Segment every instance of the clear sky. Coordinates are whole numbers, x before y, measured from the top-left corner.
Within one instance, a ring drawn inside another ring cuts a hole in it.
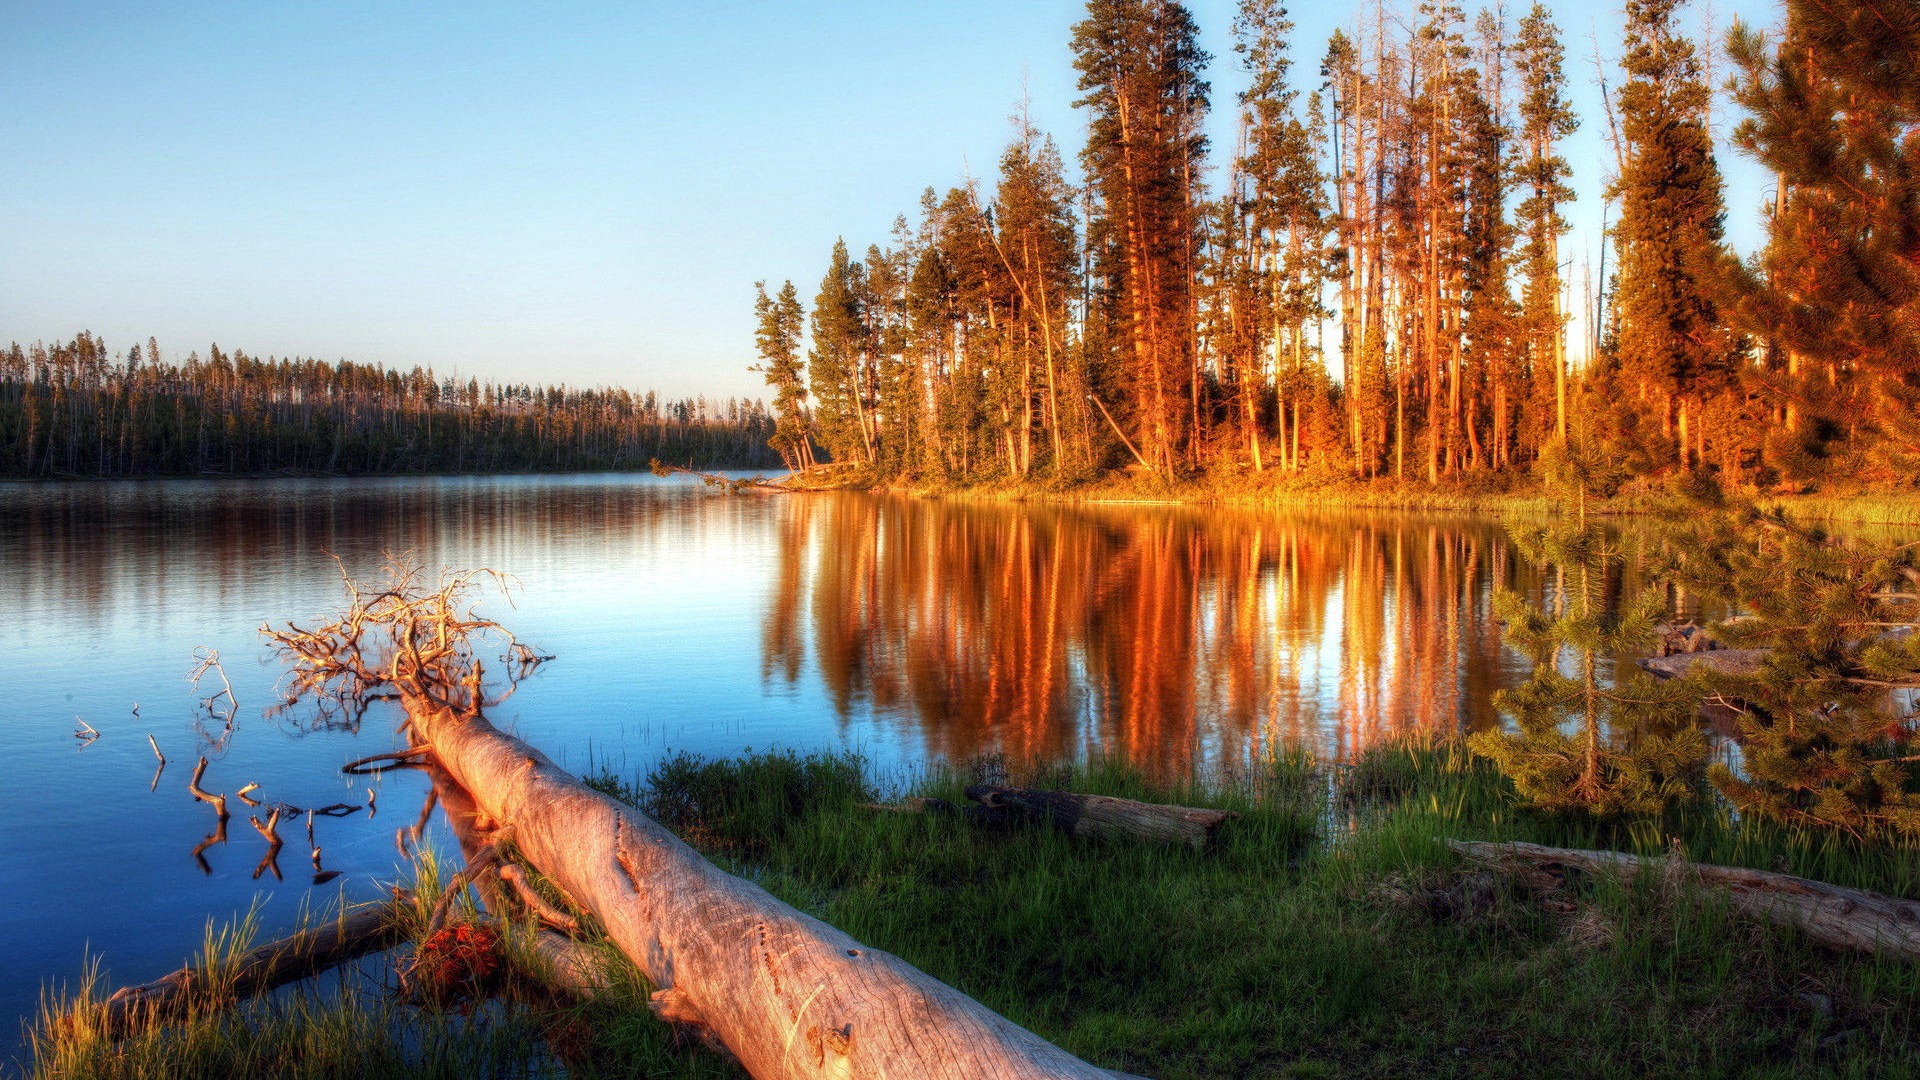
[[[750,364],[752,282],[792,278],[810,302],[836,235],[861,252],[916,206],[920,189],[992,174],[1024,86],[1035,118],[1073,159],[1083,139],[1067,40],[1081,3],[1040,0],[511,4],[0,0],[0,343],[51,340],[91,328],[119,352],[153,334],[171,358],[213,343],[254,353],[352,359],[500,379],[651,387],[671,396],[762,394]],[[1609,58],[1618,51],[1618,5],[1556,2],[1583,129],[1568,148],[1582,195],[1571,252],[1595,251],[1605,151],[1592,60],[1595,35]],[[1233,92],[1243,84],[1231,48],[1232,0],[1190,3],[1213,54],[1215,162],[1232,148]],[[1328,33],[1356,18],[1359,3],[1295,4],[1297,80],[1313,82]],[[1751,249],[1768,182],[1728,150],[1730,236]],[[1719,1],[1712,18],[1776,22],[1773,0]]]

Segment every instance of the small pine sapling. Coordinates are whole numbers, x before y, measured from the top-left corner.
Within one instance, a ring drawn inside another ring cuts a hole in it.
[[[1495,705],[1514,720],[1518,730],[1486,730],[1471,737],[1471,749],[1494,762],[1527,804],[1544,810],[1582,812],[1602,817],[1655,813],[1700,795],[1709,746],[1695,720],[1699,697],[1690,686],[1657,682],[1630,664],[1603,678],[1603,657],[1643,654],[1654,640],[1654,623],[1665,607],[1665,596],[1652,589],[1627,602],[1607,603],[1607,585],[1625,560],[1595,527],[1509,529],[1521,550],[1535,561],[1558,567],[1558,583],[1545,607],[1509,591],[1495,601],[1508,643],[1527,653],[1534,665],[1527,683],[1496,695]]]
[[[1713,785],[1743,813],[1859,835],[1890,832],[1920,837],[1920,794],[1911,765],[1918,760],[1913,694],[1920,688],[1920,543],[1896,546],[1838,539],[1794,522],[1778,511],[1764,512],[1747,505],[1692,510],[1670,528],[1670,575],[1681,584],[1742,614],[1713,628],[1714,636],[1732,645],[1764,650],[1757,663],[1721,671],[1706,663],[1702,681],[1715,700],[1735,710],[1742,754],[1736,764],[1716,764],[1709,775]]]

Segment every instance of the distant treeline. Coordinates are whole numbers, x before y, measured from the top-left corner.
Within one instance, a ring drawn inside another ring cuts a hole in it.
[[[299,474],[346,475],[645,469],[652,459],[693,467],[777,468],[780,459],[767,448],[774,425],[763,403],[753,399],[659,401],[652,392],[455,381],[417,367],[405,373],[371,364],[303,359],[263,359],[214,347],[178,362],[165,361],[155,340],[117,356],[98,338],[85,331],[66,343],[13,345],[0,354],[0,476],[15,478]]]
[[[1322,42],[1298,41],[1282,0],[1240,0],[1232,29],[1237,95],[1215,95],[1193,12],[1173,0],[1091,0],[1069,39],[1087,129],[1075,178],[1058,144],[1021,118],[990,182],[927,192],[882,245],[835,245],[809,311],[793,282],[757,290],[758,350],[773,397],[777,449],[796,466],[826,455],[878,475],[966,483],[1012,477],[1075,480],[1127,466],[1170,479],[1202,473],[1274,472],[1443,484],[1499,483],[1530,472],[1604,491],[1641,477],[1685,471],[1752,488],[1825,481],[1907,486],[1920,476],[1920,26],[1913,4],[1787,0],[1782,25],[1767,34],[1735,22],[1723,44],[1692,33],[1681,0],[1625,0],[1619,67],[1606,70],[1603,116],[1576,115],[1561,32],[1543,3],[1526,10],[1448,0],[1365,8],[1356,25]],[[1732,97],[1731,146],[1775,175],[1763,247],[1744,258],[1730,248],[1712,109],[1717,81]],[[1596,266],[1575,266],[1561,246],[1576,168],[1606,172],[1607,242]],[[1566,138],[1604,119],[1607,160],[1568,161]],[[1214,104],[1235,110],[1234,144],[1210,147],[1204,121]],[[1572,311],[1588,331],[1570,342]]]

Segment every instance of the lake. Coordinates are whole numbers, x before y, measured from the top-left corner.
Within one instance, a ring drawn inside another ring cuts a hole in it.
[[[310,622],[341,606],[340,568],[371,578],[388,553],[411,552],[427,569],[492,567],[515,578],[511,602],[485,594],[480,608],[554,659],[491,716],[572,769],[633,774],[676,750],[715,755],[772,747],[854,749],[891,777],[927,762],[998,753],[1016,761],[1111,754],[1156,772],[1226,775],[1293,748],[1336,762],[1386,738],[1459,732],[1497,723],[1490,695],[1524,676],[1524,660],[1501,645],[1490,599],[1502,587],[1538,594],[1552,575],[1520,558],[1497,521],[1486,517],[1256,511],[1135,505],[980,505],[865,494],[722,495],[692,481],[602,475],[371,480],[174,481],[0,486],[0,758],[8,767],[0,791],[0,1015],[26,1017],[45,984],[74,983],[92,955],[108,988],[163,975],[196,952],[207,924],[255,911],[264,935],[283,933],[305,908],[374,897],[407,873],[394,833],[415,821],[428,784],[420,772],[344,778],[341,763],[398,747],[392,712],[370,711],[355,731],[272,710],[283,673],[258,633],[263,623]],[[307,808],[375,799],[374,810],[316,822],[323,869],[338,876],[317,885],[300,823],[275,862],[238,803],[225,842],[208,844],[215,815],[186,791],[198,757],[209,758],[203,787]],[[190,684],[197,650],[216,650],[238,706],[230,726],[200,702],[223,686],[215,670]],[[168,760],[158,776],[149,734]],[[452,846],[436,824],[426,842]],[[81,720],[100,736],[75,738]]]

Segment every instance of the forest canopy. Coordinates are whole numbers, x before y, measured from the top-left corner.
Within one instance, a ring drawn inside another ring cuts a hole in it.
[[[1798,490],[1827,480],[1907,488],[1920,473],[1920,353],[1911,330],[1920,281],[1920,187],[1913,161],[1920,113],[1920,16],[1907,4],[1790,1],[1778,31],[1733,25],[1723,42],[1694,40],[1684,0],[1628,0],[1620,65],[1602,72],[1604,116],[1575,114],[1563,31],[1541,3],[1522,13],[1427,0],[1405,21],[1376,8],[1324,43],[1299,41],[1279,0],[1241,0],[1226,60],[1203,51],[1192,11],[1174,0],[1091,0],[1069,36],[1086,130],[1075,178],[1057,142],[1020,114],[993,181],[928,190],[884,245],[835,244],[809,312],[792,282],[758,289],[760,367],[775,390],[776,449],[793,468],[825,456],[883,479],[970,483],[1010,478],[1073,482],[1127,467],[1167,480],[1210,472],[1503,486],[1532,474],[1574,475],[1603,495],[1636,477],[1698,471],[1730,487]],[[1598,277],[1577,297],[1560,246],[1574,194],[1564,142],[1582,124],[1606,125],[1608,242]],[[1726,209],[1711,110],[1730,101],[1738,110],[1732,143],[1777,176],[1764,250],[1744,261],[1724,243]],[[1237,120],[1232,147],[1210,146],[1203,121],[1224,108]],[[1206,77],[1217,64],[1236,65],[1245,90],[1217,96]],[[1717,100],[1711,61],[1724,53],[1735,76]],[[1592,339],[1568,342],[1576,304]]]
[[[645,469],[653,459],[690,467],[763,468],[779,464],[768,446],[773,420],[760,401],[691,399],[672,401],[619,389],[461,381],[418,368],[405,373],[366,363],[261,358],[213,346],[176,363],[165,359],[155,339],[117,356],[97,336],[83,332],[70,341],[0,350],[0,478],[300,474],[351,475]]]

